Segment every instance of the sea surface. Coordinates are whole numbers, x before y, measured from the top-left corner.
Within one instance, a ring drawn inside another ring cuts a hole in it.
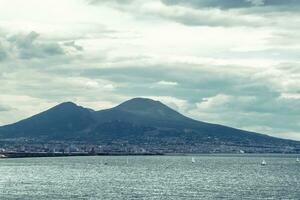
[[[0,159],[0,200],[13,199],[27,200],[82,199],[108,200],[139,199],[189,199],[254,199],[300,199],[300,163],[296,163],[296,155],[242,155],[238,156],[232,155],[192,155],[187,156],[107,156],[73,157]],[[267,162],[267,166],[260,166],[263,159]],[[196,159],[192,164],[192,157]]]

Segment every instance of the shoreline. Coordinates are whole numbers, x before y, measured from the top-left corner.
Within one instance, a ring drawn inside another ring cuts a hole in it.
[[[294,153],[242,153],[244,154],[238,153],[118,153],[114,152],[110,153],[55,153],[33,152],[2,152],[4,153],[0,153],[0,159],[20,158],[24,158],[45,157],[65,157],[86,156],[197,156],[195,155],[202,156],[220,156],[224,157],[237,156],[247,156],[251,157],[268,156],[273,157],[280,156],[284,155],[292,157],[296,155],[300,155],[300,154]]]
[[[137,156],[149,156],[160,155],[164,155],[166,154],[156,153],[60,153],[34,152],[2,152],[4,153],[0,153],[0,159],[19,158],[23,158],[42,157],[64,157],[83,156],[130,156],[128,155]]]

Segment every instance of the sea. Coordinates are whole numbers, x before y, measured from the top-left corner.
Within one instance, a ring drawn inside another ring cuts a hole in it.
[[[253,200],[264,199],[300,199],[300,163],[296,162],[296,155],[249,155],[245,154],[237,155],[187,155],[155,156],[100,156],[66,157],[0,159],[0,200],[7,200],[61,200],[65,199],[120,200],[144,199],[157,200],[177,200],[221,199],[249,199]],[[265,166],[260,165],[263,160],[267,161]]]

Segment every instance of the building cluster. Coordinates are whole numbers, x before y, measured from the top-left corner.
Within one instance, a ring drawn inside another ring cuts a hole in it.
[[[147,142],[136,144],[131,144],[126,141],[119,141],[102,143],[96,144],[77,142],[75,141],[71,142],[52,141],[47,143],[41,142],[11,142],[13,141],[7,142],[0,141],[0,153],[10,152],[23,153],[60,153],[64,154],[73,153],[106,154],[114,153],[119,154],[145,154],[152,153],[156,154],[189,153],[259,153],[292,153],[299,152],[299,150],[292,148],[287,147],[261,146],[250,145],[246,146],[241,146],[225,144],[193,143],[195,144],[182,143],[180,144],[171,142],[159,143],[147,143]]]

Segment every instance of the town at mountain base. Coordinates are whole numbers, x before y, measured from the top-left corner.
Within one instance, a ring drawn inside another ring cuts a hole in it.
[[[197,121],[187,117],[179,113],[158,101],[144,98],[134,98],[123,103],[113,108],[104,110],[97,111],[79,106],[71,102],[65,102],[36,115],[15,123],[0,127],[0,148],[11,151],[50,152],[80,152],[109,153],[300,153],[300,142],[291,140],[281,139],[262,134],[242,130],[220,125]]]

